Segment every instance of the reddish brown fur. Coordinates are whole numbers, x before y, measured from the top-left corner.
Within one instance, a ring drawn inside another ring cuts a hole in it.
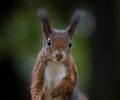
[[[32,80],[33,82],[31,86],[31,90],[32,100],[39,100],[39,96],[41,99],[43,94],[44,96],[43,92],[44,78],[44,74],[45,68],[47,64],[48,59],[49,60],[53,60],[47,57],[50,56],[45,53],[44,54],[44,50],[43,52],[42,50],[38,56],[33,72],[33,78]],[[71,90],[75,87],[77,80],[77,72],[76,67],[74,63],[73,59],[71,55],[70,54],[68,58],[64,63],[67,68],[68,66],[68,72],[67,72],[68,74],[59,85],[60,86],[58,86],[54,89],[53,90],[51,93],[51,96],[54,98],[60,95],[61,95],[66,92]]]
[[[71,49],[69,46],[69,45],[71,42],[72,37],[77,26],[80,20],[79,16],[80,17],[81,17],[79,12],[76,12],[73,16],[70,26],[67,30],[53,30],[50,25],[48,15],[49,15],[46,11],[41,9],[38,14],[41,21],[42,26],[44,33],[44,44],[42,49],[37,58],[36,64],[35,64],[32,76],[31,93],[32,100],[44,100],[44,96],[45,74],[45,69],[48,63],[48,61],[53,61],[52,56],[53,58],[53,51],[59,51],[59,52],[64,58],[64,55],[60,52],[63,51],[66,53],[66,57],[65,58],[62,62],[66,68],[67,70],[67,74],[62,80],[57,87],[56,87],[52,90],[50,95],[51,95],[52,98],[55,98],[61,95],[64,97],[64,100],[74,100],[75,95],[73,91],[75,90],[77,83],[77,70],[75,65],[74,60],[72,56]],[[50,46],[47,44],[48,38],[51,44]],[[79,100],[79,95],[78,95],[76,100]],[[77,92],[76,94],[78,94]],[[60,59],[61,61],[61,58]]]
[[[68,47],[70,41],[69,40],[70,37],[67,33],[66,35],[66,31],[62,32],[57,31],[59,32],[54,32],[52,36],[51,35],[52,43],[52,47],[54,50],[65,51]]]
[[[45,53],[43,52],[38,55],[36,63],[34,67],[32,79],[31,92],[32,100],[39,100],[39,97],[42,98],[43,91],[42,90],[44,83],[44,73],[46,64],[48,60]]]

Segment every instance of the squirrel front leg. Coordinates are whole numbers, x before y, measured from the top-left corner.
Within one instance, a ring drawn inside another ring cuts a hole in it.
[[[67,72],[68,70],[67,75],[64,79],[63,77],[63,79],[59,85],[55,88],[53,90],[51,93],[51,97],[53,98],[57,97],[62,94],[66,93],[74,89],[77,83],[77,72],[76,67],[74,63],[72,56],[71,58],[67,59],[64,64],[65,64],[66,68],[67,66]]]
[[[31,96],[32,100],[41,100],[43,94],[44,82],[44,76],[45,66],[47,65],[47,61],[46,56],[43,52],[43,55],[41,52],[38,56],[36,63],[34,67],[32,78],[31,91]]]

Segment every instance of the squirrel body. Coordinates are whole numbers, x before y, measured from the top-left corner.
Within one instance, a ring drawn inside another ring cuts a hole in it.
[[[48,63],[47,67],[46,65],[45,74],[45,81],[46,79],[45,84],[46,88],[45,86],[46,90],[45,88],[46,91],[44,96],[45,100],[51,100],[50,94],[53,89],[59,85],[59,84],[62,80],[67,74],[67,70],[63,63],[49,62]],[[63,100],[63,97],[62,96],[58,96],[60,97],[53,99],[56,100]]]
[[[33,70],[31,88],[31,96],[32,100],[80,100],[79,96],[79,92],[77,86],[78,78],[76,64],[75,66],[74,60],[72,56],[71,48],[72,44],[72,38],[77,26],[81,20],[82,18],[82,14],[80,11],[76,11],[72,18],[70,26],[65,30],[60,30],[52,29],[52,28],[49,21],[49,15],[47,11],[43,9],[42,9],[38,11],[38,16],[40,19],[42,27],[44,34],[43,43],[43,47],[38,56]]]

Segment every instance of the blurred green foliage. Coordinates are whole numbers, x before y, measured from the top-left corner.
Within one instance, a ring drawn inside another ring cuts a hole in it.
[[[9,58],[10,60],[11,58],[14,63],[14,72],[20,84],[21,80],[23,83],[29,87],[31,80],[31,73],[36,60],[38,54],[42,47],[42,42],[43,36],[40,23],[38,18],[37,15],[37,10],[40,8],[46,8],[48,11],[50,15],[50,21],[53,28],[60,29],[66,29],[68,26],[70,22],[71,17],[74,11],[78,8],[83,9],[86,11],[86,15],[76,31],[76,32],[73,39],[73,45],[72,49],[73,55],[74,58],[78,69],[79,75],[79,86],[80,90],[84,92],[89,94],[90,90],[92,86],[93,72],[93,53],[93,41],[96,28],[98,23],[96,21],[96,15],[95,17],[94,12],[92,9],[91,5],[86,2],[80,1],[79,0],[73,1],[68,0],[64,1],[56,0],[48,0],[50,1],[44,0],[34,0],[36,1],[30,0],[15,0],[16,5],[13,3],[14,6],[11,7],[9,11],[7,8],[8,13],[3,11],[2,16],[3,19],[1,24],[0,25],[0,60]],[[119,1],[117,1],[116,6],[116,11],[117,15],[116,20],[119,21],[117,24],[119,24],[120,23],[120,17],[120,13],[117,13],[120,11],[119,4],[120,6]],[[120,36],[119,32],[118,32],[117,36],[118,42],[116,40],[116,45],[119,45],[119,41]],[[119,25],[115,28],[119,31]]]

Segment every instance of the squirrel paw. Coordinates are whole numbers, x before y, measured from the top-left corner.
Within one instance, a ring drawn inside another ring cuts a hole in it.
[[[57,87],[54,89],[53,90],[51,93],[51,97],[53,98],[57,97],[63,93],[64,92],[64,88],[60,86],[58,87]]]

